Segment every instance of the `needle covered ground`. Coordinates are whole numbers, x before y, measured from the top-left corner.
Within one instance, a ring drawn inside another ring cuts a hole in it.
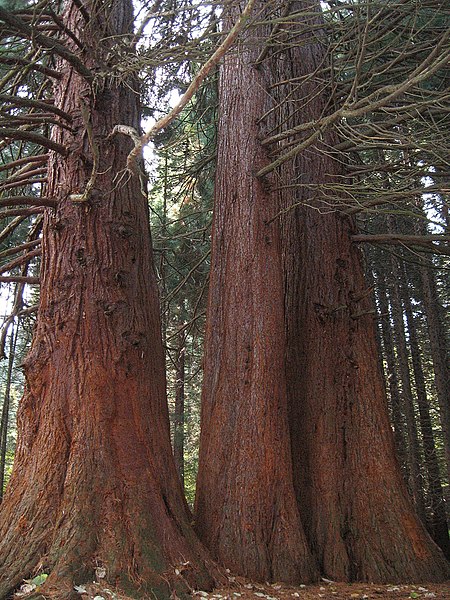
[[[257,584],[240,577],[234,577],[228,573],[229,585],[208,593],[203,591],[192,591],[192,600],[364,600],[424,600],[428,599],[443,600],[450,600],[450,581],[443,584],[406,584],[400,585],[392,584],[382,585],[378,584],[358,583],[349,584],[332,582],[325,580],[315,585],[301,585],[296,587],[279,584]],[[74,590],[74,599],[85,600],[133,600],[115,590],[104,585],[101,577],[97,577],[98,581],[79,586]],[[14,598],[27,599],[30,588],[25,588],[30,583],[25,582],[21,591],[15,594]],[[36,588],[32,598],[39,598]]]

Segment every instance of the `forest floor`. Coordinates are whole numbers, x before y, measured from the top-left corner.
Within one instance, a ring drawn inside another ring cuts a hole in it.
[[[223,588],[207,594],[203,592],[197,592],[195,596],[200,596],[199,600],[204,600],[208,598],[212,600],[348,600],[382,600],[386,599],[399,600],[424,600],[428,598],[439,600],[450,600],[450,581],[445,584],[414,584],[400,585],[394,584],[380,585],[361,583],[347,584],[324,581],[320,584],[292,587],[280,584],[265,584],[241,583],[239,589],[233,588]]]
[[[229,576],[230,583],[229,587],[222,587],[211,592],[197,591],[192,592],[193,600],[339,600],[423,600],[427,599],[450,600],[450,581],[443,584],[389,584],[385,585],[361,583],[348,584],[332,582],[324,579],[320,584],[312,585],[289,586],[282,584],[256,584],[242,578]],[[76,596],[81,600],[132,600],[98,582],[78,587]],[[19,593],[14,598],[23,598],[27,595]]]

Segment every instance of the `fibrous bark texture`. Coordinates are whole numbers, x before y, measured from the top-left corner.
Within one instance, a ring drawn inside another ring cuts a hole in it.
[[[258,581],[277,580],[291,583],[311,580],[316,574],[300,521],[293,485],[287,414],[287,402],[284,369],[285,346],[282,277],[278,220],[270,222],[278,210],[277,195],[269,190],[266,182],[257,179],[254,174],[268,162],[259,140],[260,130],[257,121],[267,107],[264,74],[253,65],[260,49],[257,40],[247,35],[238,50],[226,56],[220,78],[220,116],[218,136],[218,163],[216,183],[210,290],[207,316],[199,466],[196,503],[196,528],[201,538],[218,560],[233,571]]]
[[[18,416],[19,441],[12,477],[0,511],[0,598],[4,598],[23,578],[39,570],[51,573],[41,591],[47,597],[70,598],[74,584],[89,580],[96,565],[106,568],[106,580],[136,597],[169,597],[173,590],[182,595],[194,588],[210,588],[214,583],[206,553],[190,527],[189,515],[172,457],[165,392],[165,377],[156,281],[153,267],[147,203],[138,176],[123,172],[131,145],[127,138],[107,137],[117,122],[139,128],[139,112],[134,82],[106,79],[92,87],[62,60],[59,65],[62,75],[54,90],[56,105],[73,116],[72,130],[55,129],[52,137],[71,151],[66,159],[54,154],[50,159],[48,196],[58,200],[57,210],[46,212],[42,243],[41,296],[37,329],[25,367],[27,385]],[[113,35],[125,35],[132,20],[131,2],[109,2],[107,11],[94,12],[100,5],[84,4],[93,11],[88,25],[82,21],[75,3],[69,3],[63,19],[83,41],[89,69],[106,59],[107,45],[115,43]],[[97,176],[90,196],[83,202],[73,201],[84,192],[98,154]]]
[[[377,582],[443,580],[448,574],[448,565],[414,513],[396,459],[381,375],[379,371],[369,292],[364,280],[361,256],[350,240],[354,225],[332,205],[338,194],[333,188],[342,176],[342,167],[333,161],[329,151],[335,141],[330,134],[279,169],[279,186],[285,185],[283,229],[287,343],[287,375],[293,460],[298,501],[307,536],[325,576],[340,580],[363,580]],[[315,3],[316,16],[312,17],[310,1],[290,3],[290,9],[296,16],[286,28],[284,42],[287,49],[274,63],[277,81],[293,81],[277,87],[278,99],[284,112],[278,121],[288,128],[317,118],[326,112],[327,94],[320,91],[323,81],[314,75],[325,59],[320,39],[320,5]],[[314,38],[302,35],[302,18],[316,23]],[[290,48],[289,39],[297,41]]]

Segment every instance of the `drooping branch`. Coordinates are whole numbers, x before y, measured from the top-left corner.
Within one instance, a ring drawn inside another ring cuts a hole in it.
[[[20,265],[30,262],[32,259],[37,257],[41,255],[41,248],[28,252],[22,256],[18,257],[6,264],[0,266],[0,276],[4,273],[8,272]]]
[[[68,150],[62,145],[54,141],[41,134],[23,129],[4,128],[0,128],[0,138],[7,139],[28,141],[37,144],[66,156],[68,155]]]
[[[7,257],[22,251],[31,249],[41,244],[41,239],[36,239],[22,244],[6,250],[0,252],[0,260]]]

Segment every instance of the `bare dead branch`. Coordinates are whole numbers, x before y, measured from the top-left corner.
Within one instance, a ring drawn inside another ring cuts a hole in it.
[[[190,84],[188,88],[179,101],[169,112],[169,113],[157,121],[145,134],[141,136],[138,142],[131,136],[134,142],[135,146],[128,156],[127,163],[128,170],[135,171],[136,161],[139,158],[144,147],[157,133],[163,129],[175,119],[189,102],[197,91],[204,80],[212,70],[220,61],[232,45],[247,22],[253,9],[256,0],[249,0],[239,19],[229,32],[225,39],[201,68]],[[111,133],[114,134],[115,130]]]

